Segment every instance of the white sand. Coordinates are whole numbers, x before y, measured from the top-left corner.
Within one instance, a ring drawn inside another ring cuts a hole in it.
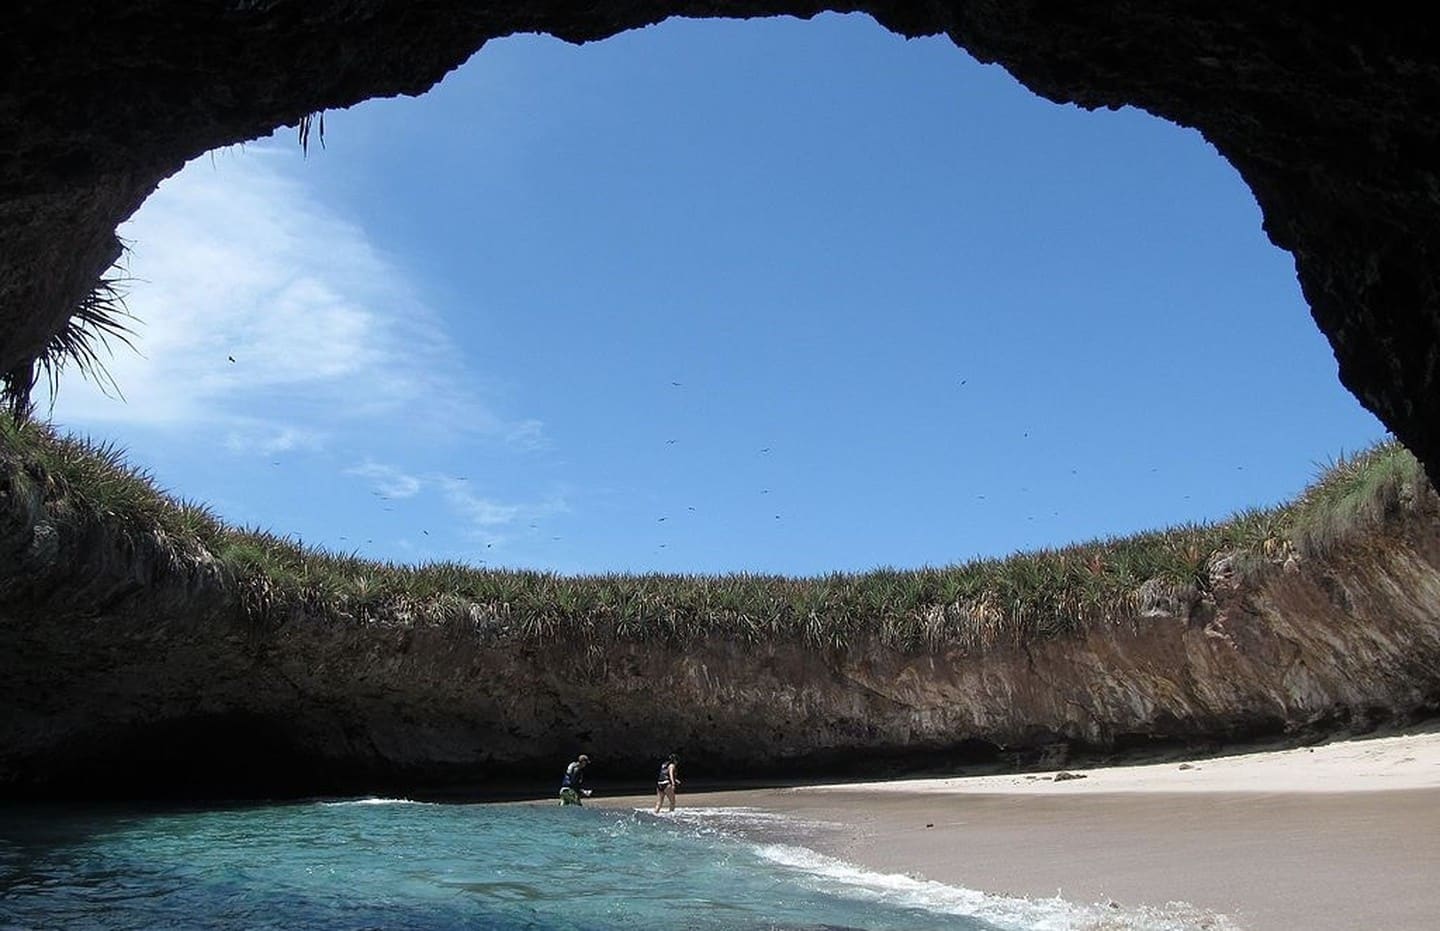
[[[1440,788],[1440,731],[1334,742],[1313,747],[1249,753],[1193,761],[1067,770],[1086,778],[1055,782],[1053,772],[907,780],[863,784],[864,791],[875,792],[1059,795],[1153,792],[1158,793],[1280,793],[1315,792],[1338,793]],[[860,786],[851,784],[808,787],[802,791],[855,791]]]
[[[1401,736],[1339,741],[1311,748],[1272,751],[1168,763],[1080,770],[1087,778],[1055,783],[1049,774],[989,776],[682,794],[679,804],[760,808],[835,829],[802,842],[831,855],[873,869],[1007,895],[1042,898],[1057,895],[1080,903],[1117,901],[1124,909],[1160,907],[1178,901],[1228,920],[1187,923],[1186,927],[1238,926],[1246,931],[1430,931],[1440,924],[1440,780],[1440,730],[1431,728]],[[610,804],[646,804],[651,798],[605,800]],[[1123,920],[1105,927],[1135,927]]]

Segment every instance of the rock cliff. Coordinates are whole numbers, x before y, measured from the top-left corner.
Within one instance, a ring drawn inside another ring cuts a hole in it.
[[[1215,553],[1193,585],[1145,583],[1126,617],[1059,634],[905,650],[863,633],[842,646],[821,649],[794,638],[733,639],[700,633],[681,643],[524,634],[473,606],[432,622],[402,608],[372,616],[338,617],[316,601],[257,611],[255,594],[201,543],[128,523],[118,513],[81,519],[43,471],[8,458],[0,472],[0,795],[254,795],[490,786],[518,779],[546,791],[558,765],[582,749],[596,758],[596,778],[644,778],[659,753],[679,748],[692,775],[718,777],[825,774],[983,760],[1013,765],[1164,744],[1213,745],[1267,736],[1329,733],[1431,714],[1440,702],[1440,507],[1428,485],[1386,511],[1383,520],[1308,557],[1282,546],[1270,557]]]

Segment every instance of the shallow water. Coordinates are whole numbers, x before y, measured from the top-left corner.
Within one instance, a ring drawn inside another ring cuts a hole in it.
[[[1182,928],[1159,917],[1115,923],[1116,917],[1062,902],[1010,899],[853,867],[793,844],[744,839],[775,816],[742,810],[696,809],[658,818],[644,812],[536,805],[444,805],[374,799],[349,802],[314,802],[182,812],[44,807],[0,809],[0,928],[155,929],[173,928],[320,929],[534,929],[538,931],[724,929],[937,929],[1041,931],[1090,927]],[[769,836],[803,834],[803,825],[775,823]]]

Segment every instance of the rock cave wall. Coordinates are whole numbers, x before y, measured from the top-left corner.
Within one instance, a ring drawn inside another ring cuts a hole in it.
[[[1242,572],[1243,560],[1217,553],[1194,588],[1151,591],[1132,616],[1046,639],[903,650],[862,641],[827,650],[779,637],[746,644],[713,637],[684,642],[526,637],[480,610],[422,624],[401,607],[367,620],[325,612],[322,605],[293,605],[276,614],[247,610],[247,593],[200,544],[65,517],[32,485],[0,481],[0,797],[250,797],[459,789],[490,791],[506,783],[548,795],[564,762],[583,750],[596,759],[595,780],[612,783],[646,778],[660,754],[679,749],[693,781],[892,772],[981,761],[1014,767],[1158,746],[1212,747],[1266,737],[1301,739],[1428,717],[1440,706],[1440,501],[1430,492],[1378,528],[1318,558],[1285,557]]]

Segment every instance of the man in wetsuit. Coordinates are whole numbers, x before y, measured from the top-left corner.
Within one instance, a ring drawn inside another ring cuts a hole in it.
[[[561,805],[582,805],[581,798],[591,796],[591,790],[582,788],[585,767],[589,764],[589,757],[582,753],[576,760],[568,765],[563,777],[559,794]]]

